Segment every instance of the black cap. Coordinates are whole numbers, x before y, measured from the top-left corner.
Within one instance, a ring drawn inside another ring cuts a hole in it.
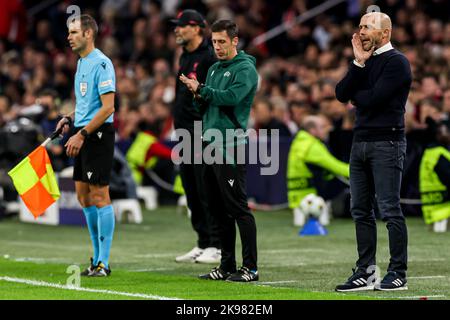
[[[176,19],[173,19],[170,21],[178,26],[194,25],[197,25],[203,28],[207,25],[206,24],[205,20],[201,14],[195,10],[188,9],[183,11],[178,14]]]

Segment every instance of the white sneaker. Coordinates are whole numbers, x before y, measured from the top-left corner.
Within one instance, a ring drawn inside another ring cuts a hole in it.
[[[306,216],[304,212],[299,208],[295,208],[293,211],[293,222],[294,226],[302,226],[304,225],[306,220]]]
[[[176,262],[189,262],[194,263],[196,258],[200,256],[203,252],[205,250],[198,247],[194,247],[192,250],[185,254],[177,257],[175,259]]]
[[[204,249],[203,253],[195,259],[195,262],[199,263],[212,264],[217,264],[221,262],[221,250],[214,247],[209,247],[205,249]]]

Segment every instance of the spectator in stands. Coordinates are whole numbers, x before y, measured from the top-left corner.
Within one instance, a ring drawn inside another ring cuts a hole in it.
[[[10,104],[9,100],[7,96],[1,96],[0,94],[0,128],[4,126],[11,118],[9,115],[10,109]]]
[[[290,116],[291,119],[294,124],[294,129],[290,132],[296,133],[300,128],[306,116],[310,115],[313,111],[311,105],[304,101],[292,101],[289,106]]]
[[[56,91],[51,89],[45,89],[39,93],[36,100],[36,104],[39,105],[43,108],[43,119],[40,121],[40,125],[43,129],[44,136],[50,136],[56,129],[57,123],[61,120],[59,106],[60,102]],[[62,171],[68,164],[68,158],[64,150],[64,145],[67,140],[58,138],[51,141],[46,147],[52,163],[53,169],[57,172]]]
[[[18,45],[22,45],[25,43],[27,36],[26,37],[27,16],[25,7],[22,0],[0,0],[0,38],[8,41],[13,44]]]
[[[258,98],[254,103],[252,107],[252,115],[255,122],[253,127],[258,131],[262,129],[267,130],[267,135],[271,137],[272,130],[278,130],[279,137],[290,137],[291,133],[286,125],[274,116],[274,108],[270,100],[264,98]]]
[[[421,83],[421,89],[424,98],[429,98],[434,100],[438,100],[442,97],[442,92],[440,87],[436,76],[432,74],[428,74],[422,78]]]
[[[319,104],[319,109],[321,114],[325,115],[332,123],[333,128],[341,128],[343,124],[344,118],[348,111],[345,104],[340,102],[333,97],[326,97],[321,100]]]
[[[443,99],[442,110],[444,114],[444,117],[448,119],[450,118],[450,87],[449,87],[444,91],[443,95]]]
[[[423,143],[425,147],[429,140],[435,140],[430,134],[431,131],[429,127],[429,123],[426,122],[427,118],[431,118],[434,122],[439,122],[445,118],[445,114],[442,111],[440,102],[430,99],[424,99],[419,102],[418,106],[419,116],[419,122],[421,130],[417,130],[423,135],[419,141]]]

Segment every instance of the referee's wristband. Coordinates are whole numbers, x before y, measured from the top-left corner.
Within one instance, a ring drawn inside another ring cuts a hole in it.
[[[80,134],[85,138],[88,138],[89,136],[89,135],[86,129],[84,129],[84,128],[80,130]]]

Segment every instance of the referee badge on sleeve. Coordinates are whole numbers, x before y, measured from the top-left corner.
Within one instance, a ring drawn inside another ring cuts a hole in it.
[[[80,92],[82,96],[85,96],[87,92],[87,82],[80,82]]]

